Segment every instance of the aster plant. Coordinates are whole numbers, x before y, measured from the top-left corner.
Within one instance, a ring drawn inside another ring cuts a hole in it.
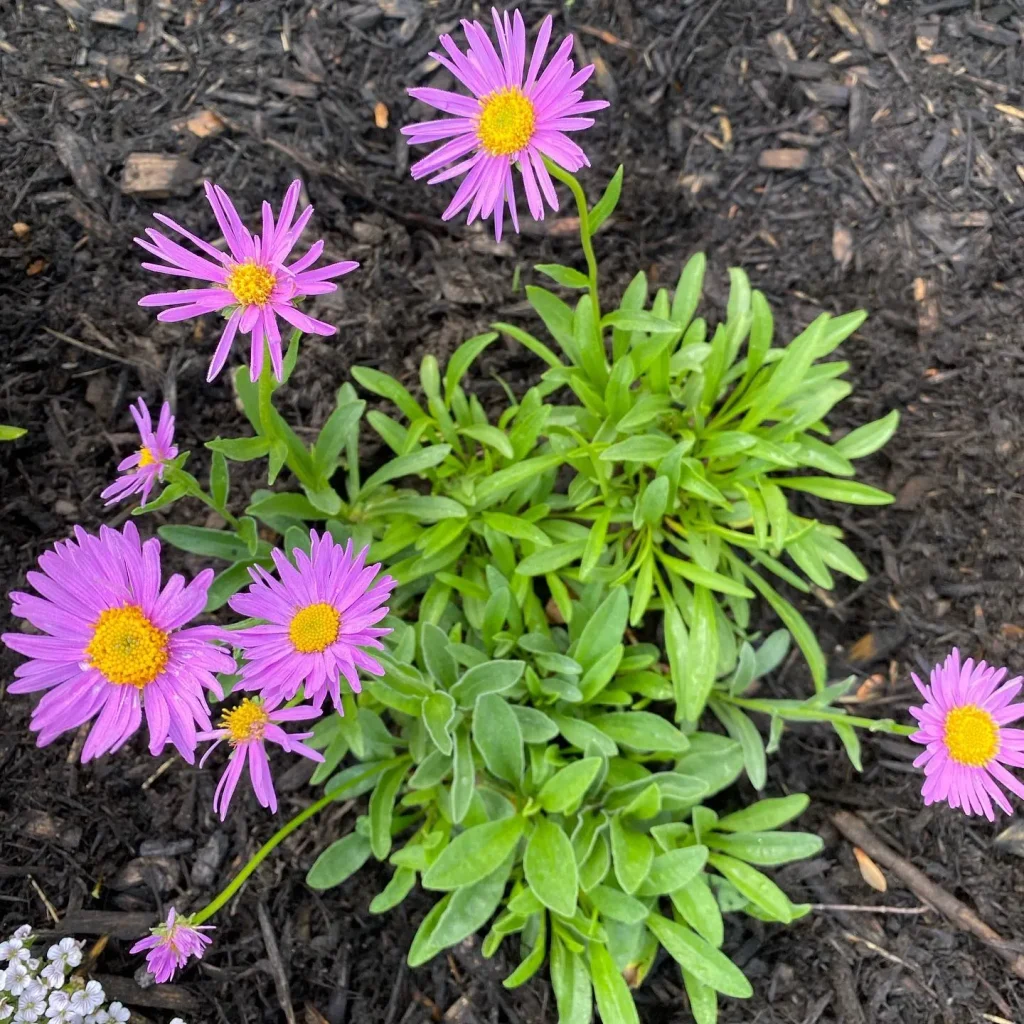
[[[990,817],[1024,789],[1008,769],[1023,766],[1018,679],[955,654],[933,674],[914,726],[849,714],[841,700],[853,680],[830,681],[821,646],[787,593],[834,587],[833,572],[863,581],[868,572],[817,502],[882,506],[892,497],[855,480],[855,461],[881,449],[898,426],[896,412],[836,438],[826,419],[851,389],[833,352],[862,324],[865,314],[822,315],[791,341],[778,344],[769,303],[736,268],[723,317],[703,309],[704,255],[691,255],[673,289],[653,289],[640,272],[614,304],[601,284],[594,236],[613,219],[625,180],[621,167],[594,205],[575,175],[589,166],[581,136],[607,101],[584,96],[594,66],[575,68],[571,35],[552,49],[553,17],[542,19],[532,48],[521,13],[492,11],[491,24],[462,21],[463,42],[445,34],[432,57],[457,88],[410,88],[412,98],[446,115],[402,129],[412,145],[437,146],[412,166],[413,178],[460,182],[440,216],[520,226],[517,195],[535,220],[560,207],[558,188],[567,188],[578,214],[582,265],[540,264],[526,294],[537,324],[501,323],[461,344],[444,366],[424,355],[416,394],[379,370],[358,366],[310,443],[274,407],[298,363],[302,334],[334,335],[314,304],[358,264],[342,260],[318,266],[326,244],[302,239],[314,218],[293,181],[279,209],[241,210],[216,183],[204,190],[216,232],[206,237],[163,215],[139,239],[149,271],[189,280],[188,287],[141,298],[166,323],[217,313],[225,320],[206,378],[220,376],[241,333],[250,347],[231,379],[251,435],[206,441],[204,481],[178,445],[172,408],[163,402],[156,427],[142,397],[131,409],[140,441],[101,496],[109,504],[138,500],[131,514],[173,513],[189,498],[217,514],[224,528],[169,522],[144,542],[134,522],[57,543],[11,600],[26,629],[1,638],[22,657],[11,694],[45,693],[31,716],[40,746],[91,722],[81,760],[117,753],[145,724],[152,755],[171,744],[188,763],[221,762],[220,780],[207,786],[222,821],[247,799],[276,815],[275,772],[304,758],[318,796],[285,822],[204,908],[176,907],[135,946],[157,982],[167,981],[211,949],[213,921],[270,853],[307,821],[338,800],[369,796],[363,813],[314,860],[306,881],[315,890],[342,884],[372,857],[394,868],[369,910],[387,912],[418,886],[437,895],[407,954],[415,966],[479,931],[485,957],[503,945],[520,960],[505,985],[521,985],[547,963],[561,1024],[637,1022],[633,995],[663,950],[677,963],[696,1024],[715,1022],[720,998],[749,998],[752,986],[729,958],[725,914],[788,924],[811,909],[790,899],[770,876],[773,867],[818,853],[821,839],[786,827],[808,804],[800,794],[742,804],[736,779],[766,789],[768,761],[791,723],[827,723],[859,770],[864,730],[908,736],[923,745],[924,798]],[[8,1001],[27,995],[25,1014],[41,1005],[75,1024],[121,1020],[119,1008],[87,1008],[90,982],[62,990],[79,948],[60,944],[44,967],[18,935],[0,946]],[[537,357],[541,381],[500,408],[484,408],[471,383],[476,360],[502,335]],[[807,667],[807,694],[778,698],[771,680],[794,640]],[[161,583],[162,542],[216,566]],[[266,460],[266,488],[233,496],[231,464]],[[390,455],[368,473],[360,454],[364,426],[377,434]],[[752,603],[762,599],[784,627],[765,636],[753,629]]]

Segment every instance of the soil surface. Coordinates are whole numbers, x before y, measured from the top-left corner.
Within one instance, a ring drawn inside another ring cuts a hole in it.
[[[578,0],[555,12],[558,28],[575,31],[578,59],[598,63],[592,91],[613,103],[584,141],[595,166],[581,177],[594,196],[621,161],[628,169],[620,209],[597,240],[606,290],[616,296],[637,269],[668,285],[692,251],[709,252],[709,304],[723,306],[727,267],[740,264],[774,305],[779,330],[793,333],[820,312],[867,307],[872,318],[843,348],[856,389],[835,420],[845,428],[900,408],[903,424],[886,451],[863,464],[864,479],[899,495],[891,508],[838,511],[872,577],[804,604],[838,676],[858,672],[865,714],[906,715],[910,669],[924,670],[952,646],[1016,667],[1024,653],[1024,586],[1021,569],[1024,251],[1019,244],[1024,208],[1023,20],[1015,4],[972,0],[762,0]],[[445,355],[494,319],[530,320],[517,280],[537,262],[578,261],[571,221],[556,217],[496,244],[487,230],[439,220],[451,190],[412,182],[399,126],[425,114],[404,95],[408,84],[445,84],[427,52],[476,7],[451,0],[95,0],[7,0],[0,15],[0,323],[0,421],[28,427],[29,436],[0,450],[0,583],[17,585],[40,552],[78,524],[123,523],[126,509],[104,510],[98,494],[135,438],[126,405],[138,394],[176,406],[180,442],[202,466],[203,440],[244,433],[227,374],[204,383],[218,322],[161,326],[135,300],[155,287],[131,242],[161,210],[202,233],[214,225],[197,182],[217,180],[250,215],[301,176],[330,256],[363,263],[316,311],[341,328],[336,339],[310,339],[282,405],[292,422],[317,430],[353,364],[374,365],[412,384],[423,353]],[[67,738],[40,752],[27,731],[29,700],[4,696],[0,708],[0,923],[61,919],[60,930],[110,936],[94,967],[110,990],[156,1022],[180,1013],[194,1022],[554,1022],[547,982],[504,991],[509,949],[487,964],[470,945],[411,972],[403,956],[429,901],[417,895],[381,919],[366,910],[387,870],[368,867],[339,889],[313,894],[303,878],[319,848],[352,826],[354,807],[334,807],[270,858],[221,917],[210,957],[171,987],[137,989],[129,943],[171,900],[184,909],[201,906],[276,828],[256,804],[239,799],[224,826],[210,812],[214,775],[131,749],[81,767]],[[726,947],[756,985],[750,1003],[724,1002],[724,1024],[935,1024],[1024,1019],[1024,992],[999,955],[936,914],[821,910],[788,930],[736,919]],[[887,894],[869,889],[830,814],[856,809],[880,836],[1012,942],[1024,941],[1024,872],[990,824],[922,804],[908,744],[866,736],[863,775],[854,773],[827,731],[787,733],[769,781],[769,792],[809,791],[815,799],[804,823],[827,840],[821,858],[777,873],[793,897],[818,904],[916,908],[920,902],[891,874]],[[690,1020],[676,968],[661,963],[637,995],[645,1022]],[[533,357],[499,343],[482,358],[475,387],[499,395],[499,377],[520,393],[540,371]],[[169,199],[132,193],[139,153],[175,158]],[[304,775],[289,773],[282,787],[282,820],[310,801]],[[795,662],[773,687],[799,693],[805,683]],[[530,0],[521,7],[534,29],[548,5]],[[16,660],[0,654],[0,688]]]

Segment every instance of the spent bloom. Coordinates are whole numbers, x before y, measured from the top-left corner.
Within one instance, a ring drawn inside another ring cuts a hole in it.
[[[230,601],[231,608],[242,615],[264,620],[266,624],[249,627],[233,633],[234,641],[245,653],[240,688],[260,691],[272,706],[292,698],[305,681],[305,695],[319,710],[329,692],[336,710],[342,711],[339,674],[344,675],[354,693],[360,691],[358,668],[382,676],[384,668],[361,648],[383,649],[378,638],[392,632],[386,628],[374,628],[389,612],[385,603],[396,583],[389,575],[376,579],[380,565],[364,566],[367,548],[355,555],[351,539],[344,547],[328,535],[312,531],[310,554],[294,548],[294,566],[279,548],[272,552],[280,581],[258,565],[249,568],[254,584]]]
[[[244,225],[234,205],[222,187],[206,182],[205,192],[229,251],[224,253],[163,214],[155,214],[156,220],[192,243],[204,255],[197,255],[155,229],[146,229],[148,239],[136,238],[134,242],[162,262],[141,264],[146,270],[208,282],[206,287],[150,294],[138,301],[143,307],[166,307],[157,315],[160,321],[175,322],[222,310],[227,320],[206,377],[212,381],[224,366],[237,333],[251,335],[250,372],[253,382],[261,375],[266,341],[275,377],[280,381],[283,375],[281,337],[278,319],[306,333],[331,336],[337,329],[300,311],[294,303],[301,298],[335,291],[338,286],[331,281],[359,267],[355,261],[341,261],[310,270],[323,251],[324,241],[316,241],[306,253],[290,264],[285,264],[314,211],[311,205],[295,218],[302,183],[296,179],[288,189],[276,221],[270,203],[262,202],[262,235],[253,235]]]
[[[208,730],[211,725],[204,688],[221,698],[222,692],[214,673],[234,671],[234,658],[214,642],[228,636],[216,626],[182,627],[203,610],[214,572],[205,569],[188,585],[180,574],[172,576],[161,590],[160,542],[154,538],[142,543],[134,523],[127,522],[121,532],[102,526],[98,538],[76,526],[74,539],[60,542],[38,559],[41,572],[28,572],[27,580],[40,596],[12,591],[13,612],[46,634],[6,633],[0,638],[7,646],[31,659],[17,667],[9,692],[19,694],[48,690],[32,712],[31,728],[38,732],[39,747],[95,718],[81,755],[82,762],[119,748],[139,729],[144,714],[148,725],[150,753],[157,756],[169,741],[189,764],[194,762],[197,726]]]
[[[155,483],[163,478],[164,465],[178,455],[178,449],[173,443],[174,419],[168,402],[163,402],[157,427],[154,432],[151,416],[148,407],[140,396],[136,407],[132,406],[130,410],[140,433],[141,445],[137,451],[120,462],[117,468],[122,475],[101,493],[106,505],[111,505],[133,494],[141,492],[141,502],[145,504]]]
[[[213,926],[193,925],[188,917],[179,917],[172,906],[165,922],[151,930],[151,935],[135,943],[130,950],[131,954],[147,951],[147,966],[159,984],[172,979],[176,969],[183,967],[192,956],[201,960],[206,948],[213,940],[203,932],[213,930]]]
[[[942,800],[970,815],[981,814],[994,821],[993,800],[1004,812],[1013,813],[1004,788],[1024,798],[1024,786],[1004,766],[1024,767],[1024,730],[1005,727],[1024,716],[1024,703],[1012,703],[1024,684],[1020,676],[1003,683],[1007,670],[969,659],[961,663],[959,651],[955,648],[942,664],[932,668],[929,686],[912,673],[913,680],[924,699],[924,705],[908,709],[921,727],[909,738],[927,747],[913,764],[923,768],[926,779],[922,791],[925,805]]]
[[[452,116],[403,127],[412,145],[446,142],[410,168],[414,179],[430,176],[430,184],[465,175],[443,217],[447,221],[471,203],[467,221],[494,216],[495,234],[500,241],[506,204],[515,230],[519,228],[512,169],[518,167],[530,214],[536,220],[543,220],[546,202],[555,211],[559,202],[544,157],[571,173],[590,163],[582,148],[564,133],[592,127],[593,118],[582,116],[609,106],[605,100],[583,100],[582,87],[594,71],[593,64],[576,71],[572,60],[573,36],[566,36],[542,72],[554,22],[550,14],[543,21],[528,66],[525,24],[519,11],[502,14],[492,8],[498,51],[480,21],[461,21],[469,46],[464,53],[447,33],[439,38],[445,53],[431,53],[472,95],[429,87],[409,89],[410,96]]]
[[[224,821],[233,794],[247,761],[251,783],[260,805],[276,813],[277,801],[265,745],[268,741],[280,745],[285,751],[323,762],[324,756],[300,741],[312,737],[313,732],[289,734],[280,727],[280,723],[320,718],[320,709],[310,705],[273,709],[266,707],[260,698],[246,698],[222,716],[220,729],[199,734],[199,739],[216,741],[207,751],[200,762],[200,768],[211,752],[222,740],[227,740],[232,749],[228,764],[217,786],[214,797],[214,810]]]

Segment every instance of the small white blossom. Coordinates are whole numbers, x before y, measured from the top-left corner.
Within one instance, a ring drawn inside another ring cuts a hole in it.
[[[32,981],[19,999],[18,1012],[15,1017],[15,1021],[30,1024],[37,1021],[46,1011],[46,989],[36,981]]]
[[[75,1012],[68,1007],[60,1009],[55,1009],[51,1008],[47,1010],[47,1019],[54,1024],[84,1024],[82,1015]]]
[[[129,1010],[119,1001],[113,1001],[108,1008],[108,1015],[109,1021],[119,1024],[126,1024],[130,1020],[131,1014]],[[179,1024],[184,1024],[179,1018]]]
[[[70,1003],[70,998],[68,994],[62,991],[50,991],[48,999],[48,1011],[47,1016],[50,1016],[49,1010],[56,1012],[64,1009],[68,1007]]]
[[[6,972],[5,985],[6,989],[13,995],[17,996],[21,994],[32,980],[27,966],[23,963],[19,961],[13,961],[9,966]]]
[[[62,971],[70,967],[75,968],[82,962],[82,953],[80,944],[70,937],[66,937],[57,944],[50,947],[47,952],[47,958],[51,961],[60,965]]]
[[[94,1013],[104,1002],[105,994],[101,984],[94,980],[90,980],[84,989],[76,991],[71,995],[70,1009],[82,1015]]]
[[[32,934],[32,930],[31,926],[27,924],[24,924],[16,929],[12,937],[19,940],[23,940]]]
[[[41,972],[40,976],[51,989],[58,989],[63,988],[65,981],[64,973],[59,964],[55,962],[51,962],[46,965]]]
[[[5,999],[0,999],[0,1021],[8,1020],[14,1011],[14,1007],[10,1002]]]
[[[187,1024],[183,1019],[179,1017],[175,1017],[169,1024]]]
[[[10,939],[0,942],[0,960],[10,960],[25,946],[21,938],[13,937]]]

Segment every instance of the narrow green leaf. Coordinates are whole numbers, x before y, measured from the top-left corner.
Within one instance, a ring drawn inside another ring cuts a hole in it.
[[[408,771],[408,764],[401,764],[385,772],[378,781],[374,789],[369,802],[370,834],[371,850],[378,860],[385,860],[391,849],[391,829],[395,799],[399,789]]]
[[[460,707],[472,708],[480,696],[489,693],[502,693],[512,688],[522,676],[525,666],[523,661],[494,660],[469,668],[451,688],[450,693]]]
[[[519,728],[518,719],[507,702],[498,693],[485,693],[477,699],[473,718],[472,733],[474,742],[491,774],[517,787],[521,785],[525,769],[522,735]]]
[[[613,739],[617,744],[628,749],[644,752],[661,752],[679,754],[685,752],[688,746],[688,739],[666,719],[660,715],[645,711],[620,711],[591,716],[590,722]]]
[[[453,761],[453,775],[450,792],[451,818],[457,824],[462,822],[469,810],[475,790],[475,765],[468,727],[464,724],[456,731]]]
[[[370,392],[390,400],[401,410],[410,421],[426,416],[424,411],[409,392],[395,379],[377,370],[367,367],[356,366],[351,369],[351,374],[360,385]]]
[[[459,385],[468,370],[478,357],[499,336],[494,330],[473,337],[464,342],[457,348],[448,361],[444,377],[444,394],[445,404],[450,406],[455,388]]]
[[[420,476],[428,470],[440,464],[450,454],[451,448],[447,443],[426,447],[391,460],[371,475],[363,484],[360,490],[360,496],[364,498],[375,489],[388,481],[407,476]]]
[[[616,209],[620,197],[624,173],[623,165],[620,165],[606,187],[598,202],[589,211],[589,226],[592,235],[596,233],[605,221]]]
[[[604,760],[599,757],[589,757],[572,762],[559,770],[545,782],[536,798],[543,809],[550,813],[574,813],[602,766]]]
[[[834,451],[847,459],[859,459],[871,454],[883,447],[891,438],[898,427],[900,415],[896,409],[884,417],[855,429],[841,439],[832,446]]]
[[[557,264],[540,264],[533,266],[535,270],[548,277],[556,283],[565,287],[581,289],[586,289],[590,286],[588,277],[573,268]]]
[[[707,861],[708,849],[702,845],[696,845],[666,852],[654,857],[648,876],[637,892],[642,896],[654,896],[670,894],[686,886],[701,873]]]
[[[649,912],[647,905],[615,888],[597,884],[588,894],[589,899],[604,918],[630,925],[639,924],[645,920]]]
[[[841,502],[848,504],[873,506],[891,504],[895,499],[893,495],[873,487],[853,481],[824,477],[804,477],[786,478],[774,477],[774,482],[781,487],[808,493],[823,499]]]
[[[549,958],[550,977],[556,1000],[559,1024],[592,1024],[592,1002],[590,973],[583,956],[569,950],[556,934],[552,934]]]
[[[235,535],[224,531],[192,526],[167,525],[157,528],[160,538],[173,546],[190,553],[227,560],[233,562],[248,561],[250,557],[246,544]]]
[[[540,547],[550,547],[552,543],[551,538],[541,529],[533,523],[519,517],[497,512],[486,511],[482,513],[482,520],[493,529],[507,536],[532,543]]]
[[[578,872],[571,842],[562,829],[543,815],[538,815],[524,855],[523,866],[527,882],[540,901],[551,910],[565,917],[572,917],[576,910],[578,886]]]
[[[498,428],[487,424],[473,424],[458,428],[458,433],[477,441],[482,444],[495,450],[505,458],[511,460],[516,456],[507,434]]]
[[[591,942],[588,946],[591,973],[596,1001],[602,1024],[640,1024],[637,1009],[628,985],[616,967],[606,947],[596,942]]]
[[[709,857],[709,864],[727,879],[741,894],[775,920],[787,924],[792,921],[795,908],[783,891],[763,873],[737,859],[722,854],[712,853]]]
[[[352,832],[331,844],[319,855],[307,874],[306,881],[312,889],[323,890],[339,885],[364,865],[371,855],[371,841],[357,832]]]
[[[712,710],[726,728],[730,736],[739,743],[743,751],[746,772],[751,783],[758,790],[762,789],[766,783],[767,766],[763,740],[755,725],[743,711],[733,705],[718,701],[711,701]]]
[[[270,448],[270,443],[266,437],[259,436],[250,438],[224,439],[218,438],[212,441],[207,442],[205,446],[212,451],[220,453],[232,461],[245,462],[266,456]]]
[[[716,826],[718,831],[739,832],[750,832],[776,830],[802,814],[809,804],[809,797],[805,794],[794,794],[784,798],[768,798],[757,802],[741,810],[728,815],[720,819]]]
[[[637,891],[648,875],[654,858],[654,849],[649,836],[628,829],[619,814],[611,818],[610,833],[613,863],[616,878],[624,892],[631,895]]]
[[[713,833],[706,836],[705,840],[712,849],[753,865],[764,866],[776,866],[817,855],[823,848],[823,840],[815,834],[796,832],[768,831],[764,832],[746,832],[729,835]]]
[[[478,504],[488,503],[502,495],[505,491],[510,491],[563,463],[563,455],[559,453],[551,453],[532,458],[515,464],[487,477],[476,485],[475,494]]]
[[[392,909],[403,901],[415,885],[416,879],[416,872],[410,868],[399,867],[395,871],[387,885],[371,902],[369,906],[370,913],[377,914],[384,913]]]
[[[749,998],[753,993],[752,987],[742,972],[726,956],[688,928],[653,912],[648,918],[647,925],[672,957],[703,983],[724,994],[739,998]]]

